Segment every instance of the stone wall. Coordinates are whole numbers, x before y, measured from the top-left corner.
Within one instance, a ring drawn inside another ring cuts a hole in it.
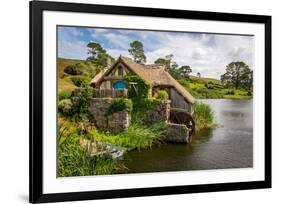
[[[185,126],[187,125],[182,124],[168,123],[168,129],[166,139],[167,142],[176,143],[189,143],[190,139],[189,133],[189,129]]]
[[[107,116],[108,122],[108,130],[114,132],[119,132],[125,129],[129,128],[131,119],[131,114],[127,111],[120,111]]]
[[[91,98],[90,100],[89,111],[92,115],[94,119],[95,125],[98,128],[112,132],[116,133],[128,128],[130,126],[131,116],[129,112],[124,110],[125,111],[121,111],[111,114],[112,115],[107,115],[108,111],[109,108],[112,103],[113,99],[109,98]]]
[[[154,107],[153,108],[152,110],[148,111],[145,115],[145,119],[148,123],[161,122],[161,121],[166,122],[169,120],[170,112],[170,105],[171,101],[169,100],[161,100],[159,104]]]
[[[117,133],[128,128],[129,128],[131,120],[131,113],[125,110],[114,113],[110,115],[107,114],[109,108],[112,103],[113,99],[111,98],[91,98],[90,103],[89,110],[92,115],[94,119],[95,125],[98,128],[112,132]],[[151,110],[146,113],[145,118],[147,122],[151,123],[163,121],[163,122],[167,122],[167,127],[168,127],[166,139],[167,142],[176,143],[189,143],[190,140],[189,135],[189,129],[183,124],[168,123],[170,112],[170,100],[163,100]]]

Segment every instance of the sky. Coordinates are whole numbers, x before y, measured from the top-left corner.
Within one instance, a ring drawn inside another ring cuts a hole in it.
[[[202,33],[178,32],[149,31],[139,30],[111,29],[103,28],[69,27],[60,26],[58,29],[58,57],[62,58],[77,59],[85,59],[88,57],[87,50],[87,44],[90,42],[97,42],[112,56],[117,59],[121,55],[130,57],[128,51],[131,42],[136,40],[141,41],[144,47],[144,51],[147,58],[147,64],[153,64],[156,59],[165,57],[166,55],[173,54],[175,62],[181,66],[188,65],[192,68],[192,75],[196,75],[199,71],[202,77],[210,77],[219,79],[221,75],[225,72],[226,65],[234,61],[244,61],[253,70],[254,50],[254,36],[230,35]]]

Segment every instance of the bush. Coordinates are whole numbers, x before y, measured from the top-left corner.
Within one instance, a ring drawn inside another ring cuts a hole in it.
[[[214,113],[212,109],[211,109],[209,105],[202,103],[195,103],[194,106],[194,112],[193,117],[195,122],[196,130],[199,130],[205,128],[209,128],[213,126],[214,124]]]
[[[131,112],[133,108],[132,101],[129,99],[117,98],[119,99],[114,99],[108,110],[108,113],[106,114],[110,114],[109,115],[114,113],[117,112],[125,110]]]
[[[65,66],[64,73],[71,75],[81,75],[86,76],[90,78],[93,78],[100,70],[100,68],[98,67],[93,63],[89,61],[84,61],[86,62],[81,62],[74,65],[70,65],[66,67]]]
[[[58,111],[63,114],[66,115],[71,115],[72,113],[72,109],[73,105],[70,99],[64,99],[60,101],[59,100],[58,107]]]
[[[70,75],[81,75],[83,72],[75,65],[67,65],[69,66],[65,67],[64,72]]]
[[[140,98],[138,99],[148,98],[150,89],[150,85],[145,81],[139,77],[135,75],[126,75],[124,78],[125,82],[126,81],[129,88],[129,98]],[[133,87],[132,89],[129,83],[132,82],[136,83],[136,84],[132,86],[134,86],[136,87],[136,91]]]
[[[235,95],[235,91],[233,90],[228,90],[226,93],[226,95]]]
[[[160,90],[159,92],[158,90],[157,99],[166,100],[169,98],[169,93],[168,95],[167,91],[163,90]]]
[[[250,91],[248,91],[247,94],[247,96],[252,96],[252,92]]]
[[[203,85],[208,89],[214,89],[214,86],[212,82],[208,82]]]
[[[58,100],[60,101],[66,99],[70,99],[72,92],[70,91],[60,91],[58,94]]]
[[[136,112],[143,112],[143,113],[150,110],[157,105],[161,104],[159,99],[133,99],[133,111]]]
[[[82,116],[84,114],[88,114],[88,110],[90,99],[91,98],[93,93],[93,89],[90,87],[86,87],[81,89],[79,95],[75,97],[72,97],[73,109],[73,113],[77,115],[78,116]]]
[[[71,78],[71,79],[75,86],[80,87],[84,87],[88,86],[89,82],[90,81],[88,77],[82,76],[74,76],[72,77]]]

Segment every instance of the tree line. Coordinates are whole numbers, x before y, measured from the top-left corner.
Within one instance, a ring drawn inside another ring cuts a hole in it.
[[[221,75],[221,80],[223,84],[227,87],[231,88],[252,90],[253,86],[253,72],[245,62],[239,61],[235,61],[237,62],[232,62],[226,65],[225,73]],[[189,79],[189,76],[192,71],[191,67],[188,65],[179,66],[173,59],[174,56],[172,54],[159,58],[154,61],[155,64],[161,64],[165,65],[167,71],[176,79]],[[103,66],[108,57],[112,60],[114,60],[114,58],[108,54],[104,48],[100,44],[96,42],[91,42],[87,44],[89,57],[86,59],[92,61],[99,66]],[[130,43],[128,51],[131,56],[136,63],[142,64],[146,64],[146,57],[143,44],[139,41],[134,41]],[[197,76],[201,78],[201,75],[198,71]]]

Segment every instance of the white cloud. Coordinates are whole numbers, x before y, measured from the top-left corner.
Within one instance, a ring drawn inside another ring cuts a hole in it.
[[[107,33],[102,36],[115,46],[120,48],[127,49],[129,48],[129,45],[132,40],[131,39],[124,35],[112,33]]]
[[[59,47],[58,51],[59,50],[58,56],[61,57],[65,58],[78,59],[86,59],[87,57],[87,47],[86,43],[82,41],[74,42],[70,42],[62,40],[61,42],[60,40],[58,45]]]
[[[174,54],[174,60],[180,65],[189,65],[193,70],[193,74],[199,72],[204,76],[219,78],[221,74],[223,74],[225,70],[225,66],[229,63],[233,61],[243,61],[247,64],[253,69],[253,41],[251,37],[240,36],[220,35],[203,34],[199,37],[194,37],[194,35],[175,35],[166,33],[165,35],[158,35],[158,41],[162,44],[156,47],[161,47],[150,52],[146,53],[147,57],[149,63],[153,63],[157,58],[170,54]]]
[[[79,36],[83,36],[83,32],[80,31],[76,28],[72,27],[65,27],[65,28],[68,32],[74,36],[77,36],[75,37]]]

